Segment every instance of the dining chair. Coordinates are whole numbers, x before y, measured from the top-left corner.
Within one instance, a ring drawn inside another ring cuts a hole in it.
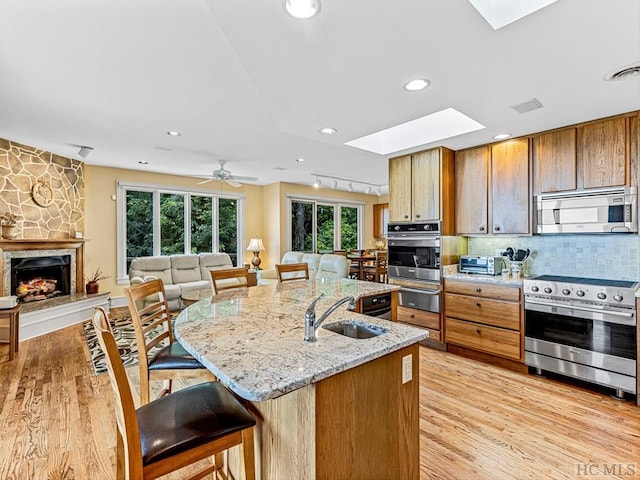
[[[238,267],[236,268],[212,270],[210,272],[215,295],[216,294],[224,290],[236,288],[248,288],[249,280],[248,268],[244,267]]]
[[[162,279],[157,278],[124,289],[135,332],[139,358],[140,384],[140,403],[145,406],[150,400],[150,380],[162,380],[164,385],[158,397],[171,393],[172,389],[172,380],[180,378],[200,378],[211,381],[217,378],[183,348],[181,344],[174,339],[170,313]]]
[[[278,277],[279,283],[296,280],[309,279],[309,273],[308,264],[304,262],[300,263],[284,264],[276,264],[275,266]]]
[[[213,473],[215,479],[223,466],[221,460],[223,451],[237,445],[241,446],[246,480],[255,479],[254,436],[255,419],[220,382],[207,382],[189,387],[150,402],[136,409],[127,375],[105,310],[98,306],[94,311],[92,321],[100,345],[105,355],[108,371],[115,400],[117,430],[116,453],[116,479],[154,479],[204,459],[211,457],[214,461],[188,478],[194,480]]]
[[[387,251],[375,251],[375,258],[373,266],[365,267],[364,272],[365,280],[377,282],[382,283],[387,283],[388,263]]]

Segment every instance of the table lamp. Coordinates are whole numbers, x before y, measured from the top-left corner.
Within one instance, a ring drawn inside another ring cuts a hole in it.
[[[259,252],[266,250],[263,244],[262,239],[258,238],[252,238],[248,246],[247,251],[252,251],[254,254],[253,258],[251,262],[253,266],[257,270],[261,269],[259,267],[261,260],[259,256]]]

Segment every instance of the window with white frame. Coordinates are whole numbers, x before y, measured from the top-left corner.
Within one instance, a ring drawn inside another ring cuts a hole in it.
[[[288,250],[325,253],[338,249],[346,250],[362,248],[363,242],[363,218],[364,204],[362,203],[307,197],[290,197],[288,204]]]
[[[238,265],[238,252],[242,251],[243,236],[242,232],[244,200],[243,195],[233,195],[205,192],[196,192],[189,190],[123,182],[118,182],[117,198],[118,206],[118,280],[124,282],[128,279],[127,274],[130,263],[134,257],[209,252],[223,252],[229,254],[234,265]]]

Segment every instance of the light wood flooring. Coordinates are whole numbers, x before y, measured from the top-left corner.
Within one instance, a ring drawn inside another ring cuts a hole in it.
[[[554,380],[513,372],[450,354],[421,347],[420,381],[421,479],[497,480],[528,479],[640,479],[640,408],[630,401],[620,401],[606,395]],[[9,363],[7,345],[0,345],[0,426],[0,479],[87,479],[96,480],[113,478],[115,454],[115,424],[110,386],[106,374],[97,376],[93,373],[81,325],[76,325],[21,343],[18,357]],[[175,474],[166,478],[179,479],[181,475]]]

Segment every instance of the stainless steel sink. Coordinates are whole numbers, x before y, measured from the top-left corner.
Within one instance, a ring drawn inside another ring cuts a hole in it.
[[[333,322],[325,325],[321,328],[355,339],[365,339],[378,336],[388,332],[388,329],[378,326],[355,320],[340,320],[342,321]]]

